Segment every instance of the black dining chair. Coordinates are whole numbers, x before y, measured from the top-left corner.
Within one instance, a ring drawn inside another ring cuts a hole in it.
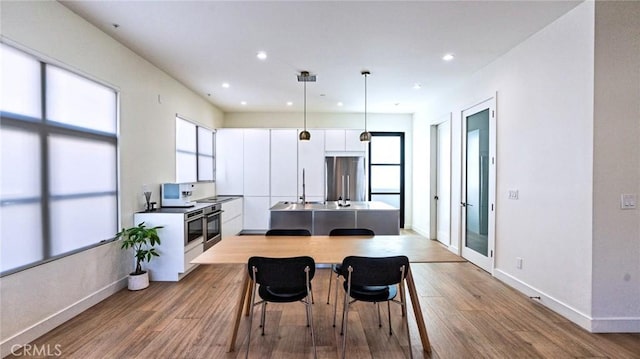
[[[265,326],[266,302],[279,303],[285,303],[301,301],[306,307],[307,326],[310,326],[315,359],[317,357],[311,300],[311,282],[315,273],[315,263],[313,258],[306,256],[282,258],[254,257],[248,259],[248,267],[249,275],[253,282],[251,297],[251,306],[249,327],[247,343],[247,350],[245,358],[248,358],[251,336],[254,306],[262,304],[261,322],[262,334],[264,336]],[[256,291],[261,300],[255,303]]]
[[[337,228],[333,229],[329,232],[329,236],[366,236],[373,237],[375,234],[373,230],[365,228]],[[333,281],[335,277],[336,283],[340,276],[343,276],[341,264],[332,264],[331,266],[332,272],[329,279],[329,285],[327,297],[327,304],[330,304],[330,295]],[[337,290],[335,291],[334,306],[333,327],[337,326],[336,325],[337,297]]]
[[[406,311],[405,291],[404,282],[409,269],[409,261],[406,256],[376,257],[347,256],[342,263],[345,279],[343,287],[345,292],[342,320],[343,345],[341,357],[345,357],[347,337],[349,306],[356,301],[361,301],[375,303],[378,311],[379,326],[382,327],[379,303],[387,301],[389,326],[389,335],[392,335],[391,323],[390,302],[398,303],[401,307],[404,324],[409,345],[409,351],[412,359],[411,342]],[[400,296],[400,301],[394,300],[398,293],[399,286]]]
[[[265,236],[311,236],[311,232],[309,230],[305,229],[271,229],[266,232]]]

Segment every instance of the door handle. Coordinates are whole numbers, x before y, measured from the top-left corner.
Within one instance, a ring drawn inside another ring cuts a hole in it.
[[[439,200],[439,198],[437,195],[435,196],[434,197],[435,200]]]
[[[466,203],[464,202],[460,202],[460,204],[462,207],[466,207]]]

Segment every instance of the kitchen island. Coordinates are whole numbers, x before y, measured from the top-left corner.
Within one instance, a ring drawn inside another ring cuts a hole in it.
[[[376,235],[398,235],[400,230],[399,225],[399,209],[382,202],[376,201],[351,202],[349,206],[341,206],[335,201],[325,203],[321,202],[302,203],[294,202],[279,202],[270,208],[270,229],[307,229],[314,235],[328,235],[333,228],[367,228],[373,230]]]

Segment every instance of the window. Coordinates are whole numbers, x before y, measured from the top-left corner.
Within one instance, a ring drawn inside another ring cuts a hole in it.
[[[113,89],[61,68],[44,62],[4,44],[0,44],[2,67],[1,91],[3,100],[0,106],[2,120],[0,124],[0,216],[1,220],[0,271],[5,275],[66,255],[91,247],[112,238],[118,227],[117,148],[117,93]]]
[[[214,150],[215,132],[203,127],[198,126],[178,116],[176,118],[176,183],[185,183],[209,181],[214,181],[215,175],[215,159]]]
[[[371,132],[372,136],[369,146],[369,156],[370,160],[369,165],[369,199],[373,201],[381,201],[400,209],[400,227],[404,229],[404,133],[398,132]]]

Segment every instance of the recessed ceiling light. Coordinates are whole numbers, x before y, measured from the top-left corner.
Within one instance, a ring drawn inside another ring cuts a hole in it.
[[[257,51],[256,57],[260,60],[266,60],[267,58],[267,53],[263,51],[259,51],[258,53]]]
[[[230,86],[230,84],[225,82],[226,83],[222,83],[222,87],[225,88],[229,88]]]
[[[247,102],[245,101],[241,101],[241,105],[245,106],[246,104],[247,106]]]
[[[292,106],[293,104],[293,102],[289,101],[285,104],[288,106]]]
[[[454,59],[454,55],[449,53],[450,54],[446,54],[441,58],[445,61],[450,61]]]
[[[344,105],[343,104],[342,102],[338,102],[337,105],[338,106],[340,107]]]
[[[417,83],[416,83],[413,85],[413,89],[416,90],[422,89],[420,88],[422,87],[421,84]]]

